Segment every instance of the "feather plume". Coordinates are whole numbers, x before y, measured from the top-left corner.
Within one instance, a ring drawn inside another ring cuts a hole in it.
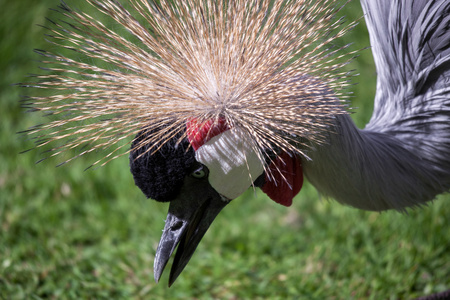
[[[72,149],[81,149],[76,157],[98,150],[106,152],[95,164],[103,164],[127,152],[134,136],[143,131],[152,133],[136,145],[154,151],[171,138],[181,133],[181,138],[185,138],[186,123],[193,118],[200,120],[218,120],[223,117],[229,127],[238,127],[253,138],[254,148],[274,150],[278,149],[303,155],[299,141],[325,142],[335,116],[346,113],[346,90],[350,75],[342,68],[355,55],[344,47],[333,46],[333,42],[348,31],[355,23],[346,25],[337,15],[341,7],[331,0],[266,1],[252,0],[210,0],[162,1],[128,0],[125,7],[115,0],[85,0],[105,16],[101,18],[75,10],[63,3],[58,7],[64,21],[50,23],[48,39],[54,51],[35,50],[44,57],[45,74],[35,76],[37,82],[25,84],[29,87],[48,90],[48,95],[30,97],[29,108],[51,115],[47,123],[29,129],[27,133],[36,139],[36,146],[47,148],[50,157]],[[57,54],[61,48],[72,50],[70,56]]]

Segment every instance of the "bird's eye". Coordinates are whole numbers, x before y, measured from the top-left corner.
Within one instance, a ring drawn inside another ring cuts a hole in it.
[[[202,179],[208,176],[208,170],[205,166],[201,166],[201,167],[197,169],[193,172],[192,171],[191,176],[197,179]]]

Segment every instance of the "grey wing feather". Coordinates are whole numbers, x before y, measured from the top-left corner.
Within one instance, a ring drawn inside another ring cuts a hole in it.
[[[450,55],[450,0],[361,0],[369,33],[378,76],[377,89],[375,104],[374,121],[378,118],[378,114],[388,112],[382,107],[392,108],[404,102],[408,102],[413,97],[424,93],[428,90],[448,86]],[[403,91],[403,99],[393,98],[394,95],[401,95]]]
[[[446,181],[450,181],[450,0],[360,0],[364,10],[378,76],[373,116],[364,130],[386,133],[399,139],[405,147],[433,165],[433,167]]]

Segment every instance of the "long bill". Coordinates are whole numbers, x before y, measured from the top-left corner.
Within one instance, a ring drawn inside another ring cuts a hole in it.
[[[182,189],[178,197],[170,203],[169,209],[163,232],[157,250],[154,262],[154,277],[156,282],[158,282],[173,252],[178,244],[178,249],[175,255],[169,277],[169,287],[172,285],[188,263],[201,240],[215,218],[219,213],[229,202],[223,200],[220,195],[216,192],[207,184],[200,184],[199,189],[192,188],[188,189]],[[185,182],[185,186],[190,186]]]

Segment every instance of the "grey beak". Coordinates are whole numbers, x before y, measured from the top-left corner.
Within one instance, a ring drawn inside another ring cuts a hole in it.
[[[178,197],[174,200],[170,202],[169,210],[162,235],[157,250],[154,263],[154,277],[156,282],[158,282],[170,257],[178,244],[178,249],[174,258],[169,278],[169,288],[183,270],[189,261],[201,240],[213,221],[219,213],[229,202],[222,200],[218,193],[210,186],[207,180],[201,180],[187,177],[183,187]]]

